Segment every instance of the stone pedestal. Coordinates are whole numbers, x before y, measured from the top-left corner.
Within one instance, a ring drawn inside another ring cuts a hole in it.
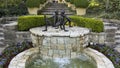
[[[87,35],[89,32],[89,30],[85,28],[75,27],[70,27],[72,28],[66,27],[66,29],[70,31],[66,32],[64,30],[56,29],[52,27],[48,27],[48,31],[41,31],[45,28],[43,27],[38,27],[36,28],[30,29],[31,35],[32,40],[34,47],[39,47],[40,53],[43,57],[51,58],[58,57],[60,58],[63,57],[73,58],[77,56],[82,50],[82,48],[83,50],[85,46],[87,46],[89,40]]]

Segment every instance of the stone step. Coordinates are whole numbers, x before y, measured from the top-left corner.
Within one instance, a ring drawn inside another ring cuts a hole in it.
[[[0,53],[2,53],[2,51],[7,47],[0,47]]]
[[[120,34],[120,30],[117,30],[116,33],[119,34]]]
[[[71,15],[76,14],[74,12],[70,11],[68,7],[66,6],[68,5],[56,3],[48,3],[48,4],[44,9],[40,11],[41,14],[52,15],[53,15],[56,10],[58,10],[60,12],[63,10],[65,10],[65,14],[67,15]]]
[[[42,13],[49,14],[54,14],[54,10],[53,12],[49,11],[45,12],[47,11],[43,11]],[[65,14],[73,14],[75,13],[68,11],[67,13],[65,10]],[[60,15],[60,12],[59,13]]]
[[[116,47],[120,47],[120,44],[116,44]]]
[[[42,12],[55,12],[57,10],[42,10]],[[72,12],[69,10],[65,10],[65,12]],[[58,12],[61,12],[63,10],[58,10]]]
[[[69,8],[62,8],[59,7],[55,8],[46,8],[43,10],[69,10]]]
[[[4,46],[4,42],[1,42],[0,40],[0,47],[3,47]]]
[[[120,44],[120,39],[116,40],[115,41],[116,44]]]
[[[0,28],[0,32],[3,32],[4,29],[2,28]]]
[[[115,49],[116,50],[120,53],[120,46],[116,46]]]
[[[105,25],[103,26],[110,26],[112,24],[107,22],[106,22],[102,23]]]
[[[53,12],[41,12],[41,14],[49,15],[53,15],[55,13]],[[67,15],[73,15],[75,13],[72,12],[68,12],[70,13],[64,13]]]
[[[4,40],[4,37],[0,37],[0,41]]]
[[[115,38],[116,40],[120,39],[120,35],[116,35]]]
[[[111,26],[118,27],[117,24],[112,23],[104,22],[104,26]]]
[[[50,5],[46,6],[47,7],[51,7],[49,8],[56,7],[60,7],[67,8],[67,5],[63,5],[54,4]]]
[[[4,33],[0,33],[0,37],[4,37]]]

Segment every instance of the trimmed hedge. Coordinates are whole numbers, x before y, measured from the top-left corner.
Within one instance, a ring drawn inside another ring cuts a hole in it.
[[[74,0],[74,3],[76,7],[81,8],[87,8],[89,4],[89,1],[87,0]]]
[[[35,15],[31,16],[22,16],[18,18],[18,29],[21,30],[25,31],[31,29],[29,28],[37,27],[45,25],[44,16],[42,15]],[[104,28],[103,22],[102,21],[90,18],[86,18],[78,16],[70,16],[71,19],[73,23],[77,24],[77,26],[89,28],[94,32],[102,32]]]
[[[89,4],[89,1],[87,0],[66,0],[66,2],[70,2],[70,3],[75,5],[76,7],[81,8],[87,8]]]
[[[18,30],[22,31],[26,31],[30,29],[30,28],[37,27],[45,25],[44,16],[42,15],[35,15],[31,16],[20,16],[18,19]]]
[[[48,0],[27,0],[26,2],[27,6],[31,8],[35,7],[39,7],[41,3],[42,4],[43,4]]]
[[[89,28],[90,29],[94,32],[103,32],[104,28],[103,22],[102,21],[90,18],[86,18],[78,16],[70,16],[70,18],[71,18],[73,22],[77,24],[77,26]]]

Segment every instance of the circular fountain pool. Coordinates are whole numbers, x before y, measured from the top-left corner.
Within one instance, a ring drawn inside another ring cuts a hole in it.
[[[66,32],[62,30],[56,29],[49,27],[48,26],[48,31],[43,31],[41,30],[45,28],[39,27],[36,28],[30,29],[31,35],[33,42],[34,46],[39,48],[39,55],[38,59],[34,58],[28,65],[27,63],[27,68],[40,68],[38,67],[43,68],[96,68],[94,64],[96,64],[91,62],[90,58],[86,57],[88,56],[82,55],[82,51],[87,44],[89,39],[88,40],[88,35],[87,35],[89,32],[89,30],[85,28],[77,27],[70,27],[72,28],[66,27],[66,28],[70,31]]]
[[[26,65],[26,68],[97,68],[96,63],[86,56],[82,55],[80,56],[82,57],[72,59],[64,58],[59,58],[47,59],[43,59],[39,57],[36,58],[31,61],[33,62],[28,62],[30,63]]]
[[[66,27],[66,29],[70,31],[66,32],[62,31],[64,30],[55,29],[50,27],[48,27],[48,31],[45,32],[41,31],[45,28],[41,27],[36,27],[38,28],[34,28],[30,29],[31,35],[32,40],[34,47],[19,54],[14,58],[12,60],[8,68],[114,68],[114,67],[111,61],[108,59],[102,54],[94,50],[87,48],[86,47],[89,40],[89,35],[88,37],[89,31],[89,30],[85,28],[77,27],[70,27],[72,28]]]

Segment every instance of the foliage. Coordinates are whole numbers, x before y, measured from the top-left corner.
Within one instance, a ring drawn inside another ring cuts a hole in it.
[[[100,6],[104,9],[106,10],[104,11],[111,12],[115,12],[120,10],[120,0],[107,0],[109,1],[105,0],[99,0],[100,4]]]
[[[103,45],[97,44],[95,45],[90,45],[90,47],[99,51],[100,52],[101,52],[109,58],[113,63],[115,67],[116,68],[120,68],[120,53],[115,50],[111,47]]]
[[[1,17],[5,15],[6,15],[5,10],[2,9],[4,8],[0,8],[0,17]]]
[[[105,13],[99,17],[102,17],[100,18],[111,19],[116,19],[120,20],[120,12],[119,11],[117,12],[109,13]]]
[[[89,7],[94,7],[99,6],[99,2],[95,0],[91,0],[89,4]]]
[[[87,0],[66,0],[66,1],[71,3],[72,4],[73,4],[77,7],[84,8],[88,7],[89,3],[89,1]]]
[[[97,17],[100,13],[102,13],[105,8],[103,10],[103,5],[101,5],[102,0],[100,3],[98,0],[91,0],[87,9],[86,12],[88,15],[95,15],[96,13]]]
[[[6,7],[10,5],[17,5],[23,1],[21,0],[1,0],[0,3],[1,8],[2,7]]]
[[[109,5],[107,11],[110,12],[120,11],[120,0],[110,0],[109,3]]]
[[[74,3],[76,7],[81,8],[87,8],[89,4],[89,1],[87,0],[74,0]]]
[[[78,16],[71,16],[72,21],[77,24],[77,25],[81,27],[85,27],[90,29],[94,32],[102,32],[104,28],[103,22],[99,20],[97,20],[90,18],[86,18]]]
[[[70,2],[70,0],[65,0],[66,2]]]
[[[9,11],[8,15],[24,15],[28,14],[28,11],[26,6],[24,2],[22,2],[17,5],[19,6],[12,5],[8,7],[8,11]]]
[[[45,24],[44,17],[43,15],[32,15],[30,16],[20,16],[18,19],[18,30],[23,30],[24,31],[29,30],[29,29],[34,27],[43,26]]]
[[[98,17],[110,19],[119,19],[120,21],[120,11],[119,13],[120,9],[120,0],[91,0],[90,3],[90,4],[87,10],[87,16]],[[90,6],[93,4],[91,4],[93,1],[94,5],[93,3],[94,6]],[[96,6],[95,5],[96,3],[100,5]]]
[[[72,4],[74,4],[74,0],[70,0],[68,1]]]
[[[35,7],[39,7],[41,3],[42,4],[43,4],[48,0],[27,0],[26,2],[27,6],[31,8]]]
[[[6,6],[6,4],[5,1],[0,1],[3,2],[2,5],[2,7],[0,4],[1,8],[0,6],[0,17],[5,16],[13,16],[24,15],[28,14],[28,12],[27,8],[25,4],[22,0],[14,0],[16,1],[12,0],[8,0],[9,4],[8,2]]]
[[[33,47],[31,42],[27,41],[19,43],[18,43],[15,45],[11,45],[9,46],[5,49],[4,50],[0,55],[0,68],[9,68],[6,66],[8,66],[11,59],[19,53],[23,51],[32,47]]]

